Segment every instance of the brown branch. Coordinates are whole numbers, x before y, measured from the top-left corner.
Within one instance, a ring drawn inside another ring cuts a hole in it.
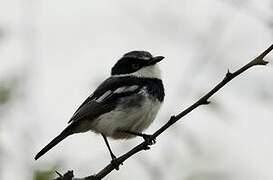
[[[186,109],[177,115],[171,117],[168,122],[164,124],[164,125],[151,135],[151,141],[145,141],[136,146],[129,151],[123,155],[116,159],[116,164],[110,163],[104,168],[100,171],[97,174],[82,178],[78,178],[78,179],[79,180],[100,180],[102,179],[111,172],[119,165],[120,165],[126,160],[135,154],[143,150],[145,150],[149,149],[149,145],[151,144],[152,139],[156,138],[165,131],[171,126],[183,117],[189,113],[193,110],[201,105],[205,105],[209,104],[209,103],[208,99],[218,91],[230,81],[236,77],[250,68],[257,65],[266,65],[268,62],[263,59],[269,52],[273,50],[273,43],[271,46],[258,56],[247,64],[236,71],[232,73],[228,70],[225,76],[222,81],[217,84],[213,89],[203,96],[197,101]],[[56,180],[72,180],[71,173],[71,171],[70,171],[63,176],[61,176]],[[69,172],[69,178],[64,178]],[[77,178],[72,178],[76,180]],[[72,175],[73,177],[73,173],[72,171]]]

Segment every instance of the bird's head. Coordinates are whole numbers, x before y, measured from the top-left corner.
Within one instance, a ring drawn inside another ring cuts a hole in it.
[[[132,51],[123,55],[123,57],[117,61],[117,62],[113,67],[111,73],[112,76],[126,76],[130,75],[139,77],[156,78],[160,78],[160,71],[157,65],[157,63],[161,61],[165,57],[161,56],[155,56],[153,57],[149,52],[145,51]]]

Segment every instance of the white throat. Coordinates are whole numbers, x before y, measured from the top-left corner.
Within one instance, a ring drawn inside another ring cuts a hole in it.
[[[144,67],[137,71],[129,74],[113,75],[113,77],[132,76],[141,77],[150,78],[154,78],[161,79],[161,72],[158,65],[156,63],[155,65]]]

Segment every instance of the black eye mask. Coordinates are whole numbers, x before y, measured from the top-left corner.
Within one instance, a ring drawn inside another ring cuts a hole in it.
[[[114,75],[123,74],[127,74],[135,72],[145,66],[148,66],[149,64],[149,60],[142,60],[134,58],[122,58],[113,66],[111,74]]]

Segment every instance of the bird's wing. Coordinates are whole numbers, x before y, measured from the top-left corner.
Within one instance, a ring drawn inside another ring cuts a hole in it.
[[[86,119],[91,120],[101,115],[114,109],[114,106],[110,104],[100,103],[94,100],[91,100],[87,102],[76,112],[74,114],[70,120],[69,122],[74,122],[78,121],[82,119]]]
[[[78,121],[82,119],[86,119],[91,120],[107,112],[112,111],[115,107],[117,100],[121,97],[128,96],[140,90],[141,85],[132,79],[124,78],[117,78],[111,77],[106,80],[95,90],[93,94],[86,99],[80,106],[74,114],[70,120],[69,123]]]

